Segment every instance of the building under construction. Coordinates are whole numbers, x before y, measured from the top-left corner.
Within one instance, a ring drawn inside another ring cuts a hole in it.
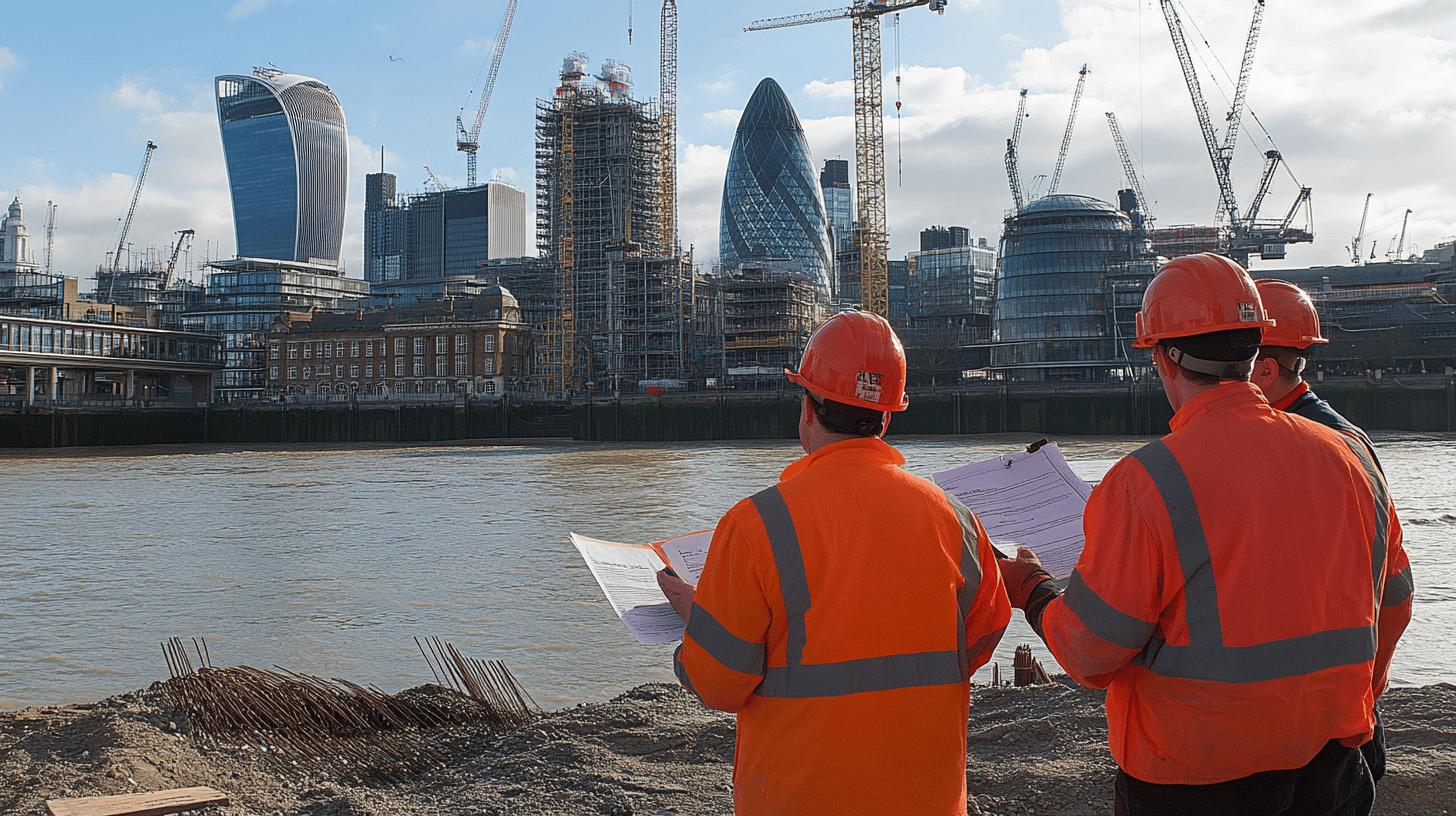
[[[724,272],[718,281],[723,311],[723,371],[728,385],[737,388],[778,388],[782,386],[784,368],[796,368],[810,336],[827,311],[825,294],[819,280],[792,261],[776,262],[746,262]]]
[[[594,391],[626,394],[653,386],[672,387],[699,378],[702,339],[694,327],[696,287],[690,260],[679,251],[671,227],[675,193],[663,185],[663,123],[654,102],[633,99],[630,68],[612,60],[604,63],[599,76],[588,77],[586,56],[575,52],[564,60],[559,84],[552,98],[538,101],[536,123],[537,244],[543,256],[552,260],[559,294],[556,312],[543,347],[551,348],[541,370],[557,374],[555,393],[574,396]]]

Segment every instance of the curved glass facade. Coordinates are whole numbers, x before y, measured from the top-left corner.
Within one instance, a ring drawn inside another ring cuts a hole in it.
[[[996,345],[992,353],[992,367],[1014,380],[1103,380],[1125,375],[1131,365],[1146,365],[1146,353],[1129,349],[1127,333],[1143,286],[1156,267],[1152,260],[1135,260],[1131,218],[1112,204],[1081,195],[1051,195],[1033,202],[1007,221],[1003,236],[993,325]]]
[[[347,188],[347,133],[342,110],[332,91],[318,80],[274,71],[259,71],[251,76],[221,76],[216,79],[218,115],[233,204],[238,256],[338,266],[342,239]]]
[[[746,262],[791,260],[827,293],[832,259],[825,207],[803,129],[784,92],[772,78],[764,78],[757,87],[741,117],[731,151],[724,186],[720,223],[720,263],[724,269],[735,268]]]

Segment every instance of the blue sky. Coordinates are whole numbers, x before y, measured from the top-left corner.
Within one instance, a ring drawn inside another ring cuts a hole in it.
[[[132,240],[164,245],[173,230],[192,225],[216,255],[232,250],[231,222],[212,106],[212,77],[270,63],[325,80],[341,98],[354,142],[346,263],[357,276],[363,173],[378,165],[380,144],[404,191],[421,188],[424,162],[452,184],[464,181],[464,160],[454,149],[454,117],[466,103],[505,7],[505,0],[390,2],[319,0],[216,2],[10,4],[0,36],[0,195],[24,194],[33,230],[38,230],[46,197],[60,203],[57,257],[75,275],[103,259],[148,137],[160,143]],[[891,180],[891,223],[896,254],[913,249],[915,232],[929,223],[965,223],[994,240],[1008,198],[999,160],[1020,85],[1032,87],[1033,116],[1028,122],[1028,178],[1052,163],[1079,62],[1094,68],[1063,190],[1112,198],[1121,176],[1100,113],[1118,109],[1168,224],[1207,221],[1216,195],[1156,4],[1146,0],[952,0],[944,17],[919,9],[904,13],[899,52],[905,68],[904,181]],[[1295,166],[1336,225],[1325,245],[1295,260],[1337,261],[1366,189],[1381,183],[1372,220],[1382,227],[1408,205],[1418,210],[1411,228],[1427,244],[1456,230],[1456,213],[1409,154],[1388,159],[1390,148],[1452,138],[1451,38],[1429,30],[1452,17],[1446,5],[1428,0],[1393,0],[1405,18],[1371,18],[1359,3],[1292,0],[1272,12],[1251,99]],[[740,30],[750,20],[832,6],[819,0],[719,2],[681,0],[679,78],[684,236],[715,256],[717,195],[737,113],[761,76],[778,78],[797,107],[818,158],[851,155],[848,22],[752,34]],[[550,92],[563,54],[586,51],[594,68],[608,56],[631,64],[641,95],[657,95],[657,1],[522,0],[482,136],[481,168],[531,190],[533,170],[532,119],[535,99]],[[1421,102],[1382,92],[1358,60],[1362,48],[1376,54],[1409,31],[1421,31],[1415,46],[1388,57],[1392,71],[1446,72],[1447,81],[1419,88]],[[1226,62],[1236,65],[1249,10],[1222,0],[1185,0]],[[1323,88],[1340,77],[1309,80],[1342,60],[1356,70],[1343,94]],[[1323,24],[1349,33],[1339,49],[1312,38]],[[1364,153],[1358,170],[1338,170],[1341,144]],[[1359,108],[1331,134],[1327,104]],[[1257,175],[1257,149],[1243,149],[1244,175]],[[885,60],[891,73],[897,49],[886,24]],[[889,161],[896,164],[895,121],[889,120]],[[634,42],[626,42],[629,5],[634,17]]]

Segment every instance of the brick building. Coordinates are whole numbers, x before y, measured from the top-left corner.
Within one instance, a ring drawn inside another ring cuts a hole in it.
[[[533,373],[533,336],[523,321],[517,300],[505,287],[491,286],[479,295],[417,306],[342,313],[317,313],[307,320],[283,318],[273,324],[268,336],[267,389],[271,396],[316,397],[390,396],[449,393],[487,395],[529,390]]]

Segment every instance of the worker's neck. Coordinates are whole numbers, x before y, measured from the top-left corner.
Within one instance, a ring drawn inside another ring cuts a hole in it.
[[[854,439],[863,438],[855,435],[838,433],[825,430],[819,425],[814,431],[804,436],[803,443],[803,448],[806,454],[812,454],[821,449],[835,443]]]
[[[1293,375],[1280,378],[1266,388],[1261,386],[1267,399],[1271,404],[1279,402],[1300,386],[1304,381],[1301,375]]]

